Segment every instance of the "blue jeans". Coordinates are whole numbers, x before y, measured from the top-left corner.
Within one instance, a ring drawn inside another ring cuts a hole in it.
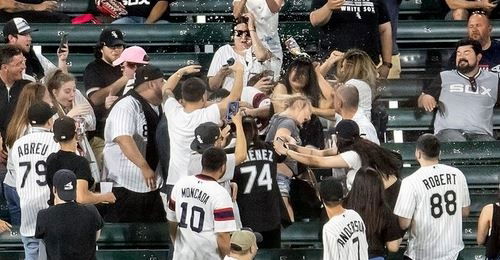
[[[380,256],[376,256],[378,257],[369,258],[369,260],[385,260],[385,258]]]
[[[121,18],[120,18],[112,22],[112,24],[143,24],[145,23],[147,19],[143,17],[137,16],[126,16]],[[163,20],[159,20],[154,23],[168,23],[168,21]]]
[[[13,225],[19,226],[21,222],[21,217],[20,200],[19,196],[15,188],[10,186],[6,184],[4,184],[4,192],[8,207],[10,216],[10,223]]]
[[[47,259],[45,247],[41,239],[37,239],[33,237],[26,237],[22,236],[22,240],[25,252],[25,260],[43,260]]]

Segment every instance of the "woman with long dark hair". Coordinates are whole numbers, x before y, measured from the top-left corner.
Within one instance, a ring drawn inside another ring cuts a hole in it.
[[[322,117],[329,120],[334,120],[335,116],[335,112],[333,108],[333,103],[332,94],[333,90],[321,74],[319,70],[319,66],[315,67],[311,60],[306,58],[298,58],[289,65],[281,83],[276,86],[273,92],[273,98],[280,95],[287,94],[302,94],[310,99],[312,106],[312,115],[310,120],[303,125],[300,131],[300,135],[304,145],[311,145],[320,149],[324,148],[324,137],[321,123],[319,117]],[[277,102],[273,102],[274,113],[278,113],[283,111],[284,107],[283,103]]]
[[[285,154],[290,158],[306,165],[323,168],[347,169],[347,187],[350,189],[355,178],[356,172],[362,167],[370,167],[375,169],[380,175],[382,179],[389,204],[393,209],[398,194],[401,181],[399,179],[399,170],[402,165],[402,161],[399,155],[359,136],[359,127],[353,120],[342,120],[337,125],[335,131],[335,147],[327,150],[320,150],[303,147],[290,143],[277,140],[275,143],[275,149],[280,154]],[[286,137],[287,142],[293,138]]]
[[[363,167],[357,173],[351,189],[345,202],[345,208],[354,210],[359,214],[365,223],[367,240],[368,240],[369,249],[368,251],[370,260],[384,260],[386,255],[386,250],[390,252],[398,252],[403,233],[399,226],[398,219],[392,212],[385,200],[384,191],[384,186],[379,174],[375,169]]]
[[[255,119],[251,117],[243,117],[243,128],[247,144],[247,157],[246,161],[236,167],[233,180],[238,186],[238,191],[237,200],[243,227],[249,227],[254,231],[261,233],[263,237],[263,241],[257,244],[259,248],[280,248],[281,244],[281,225],[280,203],[281,197],[277,182],[277,164],[285,159],[276,154],[272,145],[261,140],[259,136],[259,131]]]

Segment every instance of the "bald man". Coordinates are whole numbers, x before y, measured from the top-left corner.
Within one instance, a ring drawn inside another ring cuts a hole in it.
[[[376,130],[372,123],[365,115],[362,110],[358,108],[359,100],[359,93],[356,87],[351,85],[341,85],[335,90],[334,101],[334,107],[338,114],[344,119],[349,119],[354,121],[358,124],[360,131],[360,135],[364,138],[373,142],[380,145]]]
[[[481,69],[489,70],[493,72],[500,73],[500,42],[491,38],[492,29],[493,29],[488,17],[484,14],[480,13],[473,13],[470,17],[468,21],[468,35],[469,39],[475,40],[479,41],[482,47],[482,58],[480,61],[479,65]],[[456,52],[453,52],[449,60],[448,65],[448,69],[456,69]]]

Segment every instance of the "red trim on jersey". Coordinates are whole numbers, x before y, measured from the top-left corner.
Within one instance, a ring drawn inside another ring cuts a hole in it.
[[[195,177],[199,178],[199,179],[211,181],[215,181],[217,180],[212,177],[207,175],[201,174],[197,174],[199,175],[195,175]]]
[[[229,208],[218,209],[214,210],[214,220],[217,221],[223,221],[234,220],[234,215],[233,208],[229,207]]]
[[[168,206],[170,210],[175,211],[175,201],[171,199],[170,201],[169,199]]]

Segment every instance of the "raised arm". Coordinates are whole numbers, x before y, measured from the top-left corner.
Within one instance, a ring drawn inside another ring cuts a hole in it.
[[[285,147],[284,143],[277,139],[274,143],[274,147],[277,152],[282,155],[286,155],[290,158],[307,165],[315,167],[324,168],[348,168],[349,166],[345,161],[340,155],[326,156],[319,156],[299,153],[295,151],[288,149],[290,148]]]
[[[234,18],[238,18],[245,12],[245,8],[246,2],[248,0],[234,0],[233,3],[233,14]]]
[[[337,62],[341,60],[344,54],[343,52],[338,51],[334,50],[336,51],[332,51],[332,52],[328,58],[320,65],[320,71],[321,75],[326,76],[328,73]]]
[[[178,70],[172,75],[171,75],[165,83],[162,88],[163,97],[163,101],[165,101],[168,97],[173,96],[173,92],[177,86],[180,80],[183,76],[200,72],[201,66],[199,65],[189,65]]]
[[[225,98],[218,103],[217,102],[221,116],[222,117],[224,117],[226,112],[227,105],[231,102],[238,101],[240,98],[242,93],[243,85],[243,80],[244,68],[242,64],[238,61],[236,61],[234,65],[230,67],[234,71],[235,77],[234,84],[229,96]]]
[[[235,156],[235,165],[238,165],[245,161],[247,157],[247,146],[246,139],[242,124],[242,118],[241,111],[236,114],[236,115],[232,117],[232,120],[235,125],[236,129],[236,133]]]
[[[333,11],[337,9],[340,9],[343,4],[344,4],[345,0],[328,0],[328,2],[320,8],[315,10],[310,13],[310,21],[313,26],[320,26],[324,25],[329,22],[330,19]]]
[[[248,30],[250,31],[250,35],[252,40],[252,49],[258,61],[261,62],[265,61],[271,58],[272,57],[272,53],[263,45],[256,32],[255,24],[255,20],[254,16],[250,13],[246,13],[242,15],[248,19]]]
[[[145,23],[148,24],[153,24],[157,22],[167,10],[169,6],[169,2],[165,0],[163,1],[158,1],[153,8],[150,13]]]

